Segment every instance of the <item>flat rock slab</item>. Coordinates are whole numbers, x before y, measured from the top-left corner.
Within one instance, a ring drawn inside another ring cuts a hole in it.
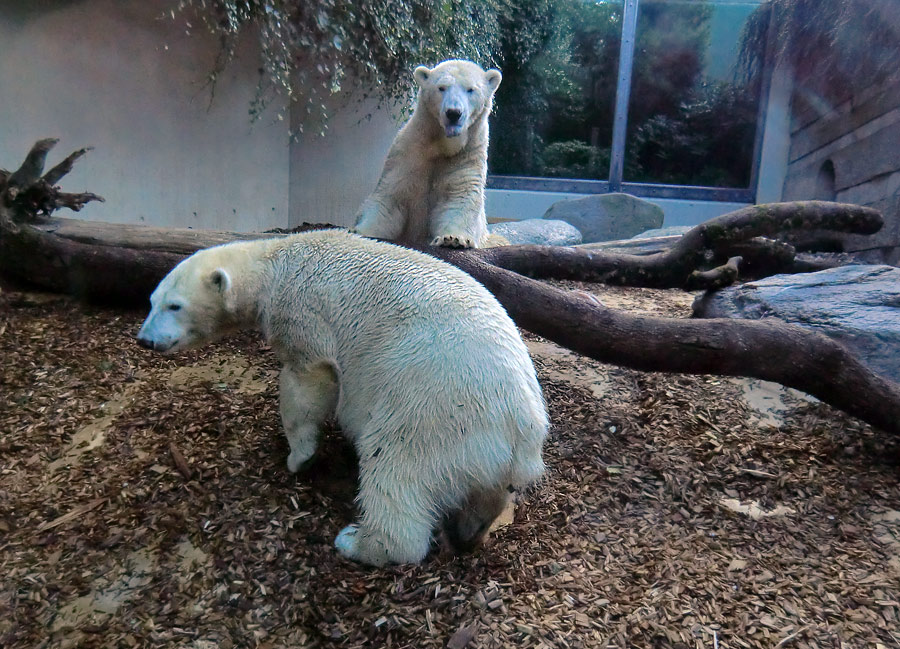
[[[773,317],[818,331],[845,345],[874,371],[896,382],[900,382],[900,269],[881,265],[850,265],[813,273],[774,276],[698,297],[693,306],[694,316],[706,318],[735,318],[754,319]]]
[[[691,230],[695,226],[670,226],[672,227],[657,228],[651,229],[634,236],[632,239],[636,240],[656,238],[660,237],[679,236],[684,234]]]
[[[504,237],[513,245],[523,245],[527,244],[559,246],[570,246],[582,243],[582,235],[578,229],[565,221],[549,219],[524,219],[526,220],[504,222],[488,225],[490,232]]]
[[[648,230],[661,227],[664,216],[663,210],[657,204],[623,193],[612,193],[559,201],[550,206],[542,218],[561,220],[574,226],[581,232],[584,243],[623,239],[627,239]]]

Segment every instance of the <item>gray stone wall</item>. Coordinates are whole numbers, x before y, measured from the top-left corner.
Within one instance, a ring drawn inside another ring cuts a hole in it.
[[[845,237],[845,246],[848,250],[867,251],[864,255],[874,261],[896,264],[900,259],[900,140],[900,74],[889,83],[870,88],[831,106],[820,94],[818,104],[801,89],[796,90],[789,160],[783,195],[785,200],[820,199],[860,204],[881,210],[886,219],[886,226],[874,237]]]

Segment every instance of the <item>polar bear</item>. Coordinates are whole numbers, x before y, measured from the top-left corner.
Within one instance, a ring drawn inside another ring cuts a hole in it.
[[[494,94],[501,81],[501,72],[495,69],[485,70],[471,61],[447,60],[431,69],[422,65],[415,69],[414,77],[419,87],[418,97],[412,116],[399,132],[392,144],[375,190],[364,202],[356,217],[355,231],[366,236],[409,243],[471,248],[502,243],[498,236],[496,241],[488,234],[484,205],[484,188],[487,174],[488,120]]]
[[[287,465],[293,473],[309,462],[315,453],[323,421],[332,413],[358,453],[360,470],[359,521],[340,532],[334,543],[344,556],[372,565],[419,562],[428,553],[433,531],[441,525],[458,550],[475,545],[508,501],[510,490],[533,482],[543,473],[542,447],[548,426],[547,412],[531,359],[515,325],[495,298],[469,275],[426,254],[338,230],[321,230],[282,238],[233,243],[200,251],[177,265],[151,295],[151,310],[137,336],[141,346],[167,353],[195,347],[231,332],[258,326],[281,362],[280,393],[281,416],[290,449]]]

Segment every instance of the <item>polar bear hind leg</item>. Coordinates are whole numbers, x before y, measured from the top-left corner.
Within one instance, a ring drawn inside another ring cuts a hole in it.
[[[436,516],[433,510],[434,495],[424,482],[409,475],[396,475],[395,470],[400,464],[386,449],[368,450],[357,447],[360,458],[360,488],[357,501],[361,514],[359,522],[343,529],[335,540],[335,546],[341,554],[350,559],[374,566],[383,566],[389,563],[418,563],[424,559],[430,548]]]
[[[482,543],[493,521],[501,514],[508,504],[512,496],[512,491],[510,487],[499,487],[492,489],[476,489],[471,492],[461,507],[450,514],[445,518],[443,528],[449,542],[457,553],[470,552]]]
[[[294,472],[309,466],[317,449],[324,421],[334,411],[338,394],[338,384],[332,367],[326,364],[319,364],[301,371],[287,366],[283,367],[280,378],[280,406],[282,421],[290,449],[287,464],[289,471]]]

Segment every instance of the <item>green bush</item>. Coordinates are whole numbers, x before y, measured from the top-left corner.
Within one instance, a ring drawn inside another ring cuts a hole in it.
[[[610,149],[601,149],[576,140],[556,142],[544,146],[540,154],[540,175],[550,177],[556,177],[586,179],[604,179],[609,175]]]

